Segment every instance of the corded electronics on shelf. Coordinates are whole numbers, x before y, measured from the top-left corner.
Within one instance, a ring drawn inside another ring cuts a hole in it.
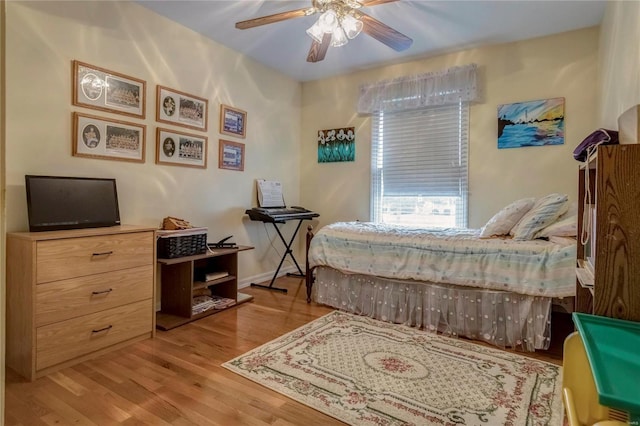
[[[590,134],[574,149],[573,154],[574,158],[585,163],[584,171],[585,175],[584,181],[585,191],[583,215],[582,219],[583,223],[580,239],[582,244],[586,245],[589,241],[595,230],[595,219],[592,214],[590,208],[593,203],[589,180],[589,164],[596,153],[599,145],[618,144],[618,132],[600,128]],[[591,258],[595,255],[592,246]]]
[[[213,248],[233,248],[237,247],[236,243],[227,241],[233,237],[232,235],[224,238],[215,243],[207,243],[207,244],[210,249]]]

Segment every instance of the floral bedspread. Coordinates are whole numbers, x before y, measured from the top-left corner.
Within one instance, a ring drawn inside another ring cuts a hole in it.
[[[560,238],[552,240],[515,241],[507,238],[478,239],[480,230],[468,229],[462,230],[456,229],[430,230],[422,228],[393,226],[363,222],[339,222],[321,228],[311,241],[309,256],[310,266],[328,266],[346,273],[354,273],[381,276],[386,278],[438,282],[508,291],[537,296],[554,297],[575,296],[576,243],[574,239]]]

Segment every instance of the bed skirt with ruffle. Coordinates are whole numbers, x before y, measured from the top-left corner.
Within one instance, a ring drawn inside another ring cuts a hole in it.
[[[528,351],[549,349],[550,341],[551,298],[518,294],[507,292],[439,283],[396,280],[357,274],[347,274],[328,267],[320,266],[315,268],[316,278],[313,287],[313,297],[316,302],[349,312],[367,316],[384,321],[408,325],[451,336],[459,336],[482,341],[503,348],[513,348]]]

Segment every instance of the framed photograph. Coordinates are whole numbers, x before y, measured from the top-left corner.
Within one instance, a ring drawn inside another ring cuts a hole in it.
[[[73,112],[73,125],[74,131],[72,145],[72,156],[136,162],[144,163],[145,159],[145,139],[146,125],[104,118]]]
[[[246,128],[247,112],[222,104],[221,106],[220,119],[220,133],[241,138],[245,138],[246,134]]]
[[[157,128],[156,149],[156,164],[160,164],[200,168],[207,168],[207,137],[174,131],[169,129]]]
[[[145,118],[146,82],[139,79],[74,60],[73,65],[73,98],[71,102],[75,105],[105,111],[114,112],[140,118]]]
[[[208,100],[159,85],[157,87],[157,96],[156,121],[165,123],[177,125],[200,131],[207,131],[208,113]]]
[[[224,140],[219,140],[219,168],[240,171],[244,171],[245,144],[241,143]]]

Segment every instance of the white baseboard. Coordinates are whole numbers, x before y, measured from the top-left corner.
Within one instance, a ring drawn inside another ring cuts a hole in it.
[[[251,283],[260,283],[269,282],[272,278],[275,271],[271,271],[249,277],[246,277],[238,281],[238,289],[249,287]],[[278,277],[282,277],[288,273],[297,273],[297,268],[293,265],[288,266],[283,266],[278,273]]]

